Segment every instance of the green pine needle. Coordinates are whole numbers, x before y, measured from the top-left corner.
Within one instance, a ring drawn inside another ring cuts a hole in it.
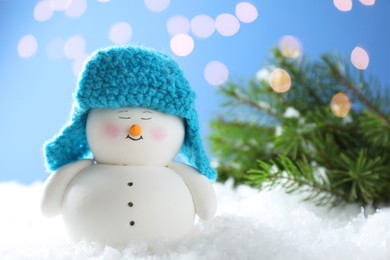
[[[229,82],[218,90],[224,101],[223,114],[212,122],[210,139],[212,152],[218,161],[219,182],[233,177],[235,184],[247,184],[261,189],[266,188],[282,187],[289,193],[302,192],[305,200],[312,201],[316,204],[333,206],[345,203],[371,204],[379,206],[390,202],[390,91],[382,86],[374,77],[367,78],[363,72],[350,67],[348,59],[344,60],[337,55],[325,54],[317,61],[310,61],[305,56],[297,59],[285,58],[278,49],[274,49],[271,61],[263,69],[271,71],[275,67],[282,68],[288,72],[292,80],[291,89],[286,93],[276,93],[270,87],[267,79],[252,79],[247,82]],[[331,114],[330,101],[334,95],[341,91],[348,96],[352,104],[352,109],[344,119]]]

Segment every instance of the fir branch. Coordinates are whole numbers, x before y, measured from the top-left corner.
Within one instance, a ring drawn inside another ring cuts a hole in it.
[[[294,163],[291,159],[286,156],[279,156],[277,159],[268,163],[262,161],[258,161],[258,168],[249,171],[248,182],[250,184],[256,183],[259,187],[268,188],[272,188],[276,186],[279,186],[285,189],[287,193],[293,193],[300,192],[309,194],[305,194],[304,200],[314,201],[316,205],[325,205],[330,204],[334,206],[344,202],[344,198],[342,193],[334,190],[329,184],[327,180],[324,176],[315,176],[315,167],[311,166],[307,161],[306,158],[298,162]]]
[[[364,111],[359,119],[359,123],[361,130],[361,134],[366,137],[368,141],[380,147],[390,147],[390,125],[385,124],[385,122],[369,111]]]
[[[217,169],[219,174],[219,180],[223,181],[233,177],[236,185],[243,183],[245,180],[245,174],[249,169],[253,168],[257,165],[256,160],[260,158],[274,159],[277,155],[271,147],[267,148],[271,143],[276,130],[272,127],[267,127],[235,121],[236,120],[228,121],[220,118],[211,123],[212,134],[209,137],[212,152],[218,159],[218,165]]]
[[[290,72],[290,74],[293,78],[292,83],[294,88],[297,85],[301,85],[305,91],[307,91],[308,96],[314,99],[314,103],[318,104],[322,103],[321,99],[317,93],[319,92],[313,89],[313,85],[310,79],[306,76],[309,72],[309,68],[307,68],[305,60],[303,58],[299,63],[291,59],[287,59],[284,57],[279,49],[275,48],[273,51],[275,57],[280,66],[286,69]]]
[[[278,50],[274,50],[274,60],[264,68],[279,66],[287,70],[293,81],[293,87],[285,94],[273,92],[266,81],[256,82],[252,80],[247,84],[229,83],[219,89],[226,99],[225,104],[230,113],[223,113],[224,120],[217,120],[212,123],[211,148],[220,164],[217,169],[221,177],[220,182],[233,177],[236,185],[245,183],[256,187],[265,188],[282,187],[288,192],[304,192],[304,199],[313,201],[318,205],[337,205],[341,203],[358,203],[364,206],[371,203],[377,206],[383,203],[390,203],[390,94],[375,80],[369,85],[366,81],[362,72],[355,77],[351,76],[346,63],[341,63],[337,57],[332,59],[331,55],[324,55],[321,61],[309,63],[306,59],[291,59],[283,57]],[[345,91],[352,99],[355,108],[344,118],[335,117],[329,108],[329,100],[340,90]],[[291,116],[285,113],[290,108],[298,109],[299,114]],[[261,124],[261,119],[268,116],[276,120]]]
[[[360,149],[357,158],[353,155],[342,154],[337,160],[340,166],[340,170],[335,170],[334,173],[339,175],[341,179],[337,182],[335,182],[335,186],[339,186],[345,184],[349,186],[348,192],[346,195],[347,202],[362,201],[364,205],[372,202],[376,203],[380,200],[386,199],[382,196],[388,197],[386,188],[389,183],[389,178],[381,178],[382,173],[388,171],[383,164],[383,159],[378,155],[372,158],[371,158],[367,149]]]
[[[375,114],[379,117],[383,119],[387,124],[388,125],[390,125],[390,117],[383,112],[374,104],[369,100],[361,93],[356,85],[349,79],[343,75],[337,65],[330,60],[332,59],[328,56],[324,55],[323,57],[323,61],[328,65],[332,75],[334,75],[335,79],[339,81],[339,82],[350,90],[351,90],[354,95],[369,109]]]
[[[246,96],[242,94],[236,89],[235,89],[229,93],[234,98],[235,98],[239,101],[240,101],[244,104],[249,105],[249,106],[254,108],[271,116],[279,121],[281,121],[281,119],[279,115],[273,112],[269,109],[252,100]]]

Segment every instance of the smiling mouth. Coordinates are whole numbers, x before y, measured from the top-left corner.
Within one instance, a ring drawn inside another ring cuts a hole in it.
[[[127,135],[126,139],[130,139],[134,141],[138,141],[142,139],[144,138],[141,136],[137,139],[135,138],[133,138],[129,135]]]

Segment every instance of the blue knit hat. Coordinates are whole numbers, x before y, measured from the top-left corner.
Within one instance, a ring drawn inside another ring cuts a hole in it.
[[[90,109],[99,108],[138,107],[144,107],[154,109],[161,112],[178,116],[185,119],[185,138],[180,153],[187,159],[189,164],[211,180],[216,180],[216,172],[211,168],[203,148],[199,135],[198,120],[194,105],[195,96],[177,63],[167,55],[146,48],[129,46],[121,46],[99,50],[92,55],[86,63],[78,83],[78,87],[74,95],[74,102],[70,121],[61,130],[54,138],[46,143],[44,149],[47,169],[53,171],[68,163],[86,158],[91,153],[86,139],[86,118]]]

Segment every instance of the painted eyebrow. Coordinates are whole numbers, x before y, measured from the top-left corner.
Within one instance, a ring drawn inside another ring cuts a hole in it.
[[[128,110],[121,110],[116,113],[119,113],[128,112]]]
[[[150,111],[143,111],[143,113],[153,113]]]

